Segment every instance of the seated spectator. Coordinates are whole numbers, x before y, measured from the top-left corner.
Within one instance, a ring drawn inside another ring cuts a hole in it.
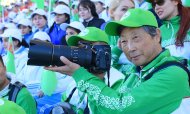
[[[74,35],[77,35],[78,34],[85,29],[84,25],[80,22],[75,21],[73,22],[69,23],[71,24],[67,24],[63,23],[60,27],[62,30],[66,31],[66,42],[69,38],[70,37]]]
[[[80,18],[84,21],[82,22],[85,27],[95,27],[100,28],[103,23],[105,22],[104,20],[99,18],[98,14],[96,12],[95,4],[91,1],[81,1],[78,5],[78,9]]]
[[[62,23],[66,23],[69,24],[70,22],[70,11],[69,7],[68,7],[64,5],[60,5],[56,6],[56,7],[52,13],[53,14],[55,15],[54,23],[53,24],[50,28],[48,32],[49,35],[51,39],[51,42],[55,45],[67,45],[65,38],[66,32],[61,29],[60,30],[60,26]]]
[[[21,29],[21,31],[23,38],[27,43],[29,46],[30,40],[31,40],[33,36],[32,29],[32,24],[30,20],[28,19],[23,19],[18,22],[18,27],[20,31]]]
[[[9,41],[8,43],[9,37],[12,37],[13,42],[13,46],[14,50],[13,49],[14,56],[14,60],[16,72],[15,71],[16,75],[16,78],[19,79],[21,73],[22,73],[25,66],[26,60],[27,62],[28,51],[26,47],[28,47],[27,43],[23,41],[21,33],[18,29],[6,29],[4,33],[1,35],[0,36],[2,37],[3,41],[3,45],[6,51],[8,51],[9,47]],[[7,56],[6,53],[3,57],[3,59],[6,65],[7,63]],[[15,76],[14,76],[10,78],[15,78]]]
[[[50,66],[45,68],[47,69],[63,73],[73,77],[76,83],[79,90],[87,94],[89,105],[93,113],[97,114],[100,113],[117,113],[115,114],[124,113],[134,114],[139,113],[144,114],[155,113],[159,114],[164,113],[177,113],[178,110],[185,111],[185,113],[190,113],[189,108],[190,98],[188,98],[190,95],[190,83],[189,79],[190,77],[190,73],[186,67],[180,63],[178,59],[170,55],[169,51],[162,48],[160,43],[161,39],[160,31],[158,28],[158,24],[153,14],[149,11],[143,10],[138,8],[136,9],[129,9],[120,21],[114,21],[107,24],[105,29],[107,34],[114,35],[119,35],[121,39],[121,48],[125,53],[128,59],[135,64],[134,71],[131,71],[129,78],[123,81],[119,88],[115,89],[109,87],[96,76],[89,72],[88,70],[76,63],[69,61],[66,57],[62,56],[60,58],[64,65],[65,66],[56,67]]]
[[[38,9],[34,11],[31,15],[31,19],[34,26],[33,31],[33,33],[35,33],[39,31],[41,31],[48,32],[49,28],[48,27],[48,23],[47,14],[44,10],[40,9]]]
[[[2,98],[13,101],[14,102],[23,108],[27,114],[36,114],[36,103],[34,99],[28,91],[25,86],[18,82],[14,83],[15,84],[10,83],[10,82],[7,77],[6,74],[6,68],[3,61],[2,57],[0,55],[0,81],[1,79],[0,84],[0,98]],[[0,105],[0,112],[2,111]],[[15,111],[14,112],[15,114]]]

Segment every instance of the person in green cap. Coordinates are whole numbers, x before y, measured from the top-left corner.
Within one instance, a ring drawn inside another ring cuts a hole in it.
[[[105,30],[107,34],[120,36],[121,44],[122,51],[126,54],[127,58],[135,65],[134,71],[131,71],[129,78],[125,79],[121,85],[116,90],[109,87],[98,78],[79,65],[70,61],[64,57],[60,57],[61,61],[65,64],[65,66],[57,67],[50,67],[46,69],[60,72],[66,74],[68,74],[73,77],[77,84],[77,88],[83,92],[87,93],[88,100],[91,104],[89,105],[94,105],[96,107],[92,111],[93,114],[119,114],[123,113],[128,114],[166,114],[178,111],[178,109],[184,102],[189,100],[190,93],[188,71],[186,67],[179,63],[177,59],[171,56],[168,50],[162,48],[160,44],[161,37],[160,36],[160,32],[155,16],[151,12],[136,8],[137,9],[129,9],[121,19],[120,21],[115,21],[109,22],[106,26]]]
[[[6,75],[6,68],[3,62],[3,60],[1,56],[0,57],[0,98],[3,98],[9,100],[13,100],[15,103],[23,108],[27,114],[36,114],[36,103],[34,99],[29,92],[25,87],[21,88],[20,91],[19,90],[19,89],[15,87],[15,84],[11,84]],[[0,111],[1,113],[1,109],[0,107]],[[15,92],[18,91],[19,91],[19,92]],[[5,114],[4,112],[3,114]],[[18,114],[20,114],[19,112]]]
[[[190,46],[190,21],[189,23],[190,17],[190,8],[186,7],[183,6],[183,3],[188,0],[146,0],[151,3],[152,3],[153,8],[159,17],[163,22],[163,25],[160,27],[162,40],[162,46],[168,49],[169,49],[170,52],[172,56],[180,57],[188,60],[188,67],[190,71],[190,50],[189,52]],[[190,4],[190,1],[186,2]]]
[[[19,106],[15,103],[4,99],[2,98],[0,98],[0,114],[26,114],[24,110]]]
[[[88,27],[85,29],[77,35],[76,35],[69,37],[67,42],[69,46],[75,46],[79,47],[83,46],[79,43],[91,43],[92,47],[94,45],[108,45],[109,41],[107,34],[103,31],[95,27]],[[74,80],[68,85],[68,86],[67,90],[63,93],[62,100],[62,101],[70,103],[72,105],[72,109],[78,114],[88,113],[87,112],[89,108],[90,111],[95,107],[91,105],[92,106],[88,107],[87,95],[83,92],[79,91],[81,90],[76,89],[76,84]],[[108,75],[106,72],[100,73],[92,73],[95,75],[105,82],[107,85],[109,81],[110,87],[115,88],[120,85],[120,84],[123,78],[124,80],[124,75],[114,68],[112,66],[110,69],[110,75],[108,80],[107,74]],[[57,107],[52,110],[52,112],[54,112],[56,114]]]

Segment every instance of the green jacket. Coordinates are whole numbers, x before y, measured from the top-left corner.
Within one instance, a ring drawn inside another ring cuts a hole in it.
[[[177,33],[179,29],[180,25],[180,17],[178,16],[175,17],[171,18],[172,19],[168,21],[164,21],[162,26],[160,27],[162,40],[162,46],[167,48],[169,49],[172,56],[181,57],[186,58],[189,62],[190,63],[190,51],[189,52],[190,46],[190,27],[189,30],[187,33],[186,37],[184,41],[185,43],[184,42],[184,47],[178,48],[180,47],[176,48],[175,43],[177,37]],[[190,64],[189,64],[188,65],[190,70]]]
[[[94,114],[117,114],[121,113],[130,114],[167,114],[173,112],[177,108],[178,108],[181,102],[184,97],[190,96],[190,91],[188,81],[188,76],[186,72],[182,68],[175,66],[171,66],[157,72],[153,76],[153,77],[146,81],[143,80],[144,77],[155,68],[167,61],[172,61],[176,58],[171,57],[167,49],[160,54],[152,61],[142,69],[141,68],[140,73],[136,72],[132,72],[127,80],[122,83],[120,87],[116,90],[110,88],[99,79],[86,71],[83,67],[80,68],[74,72],[73,77],[77,84],[78,89],[82,91],[87,93],[89,102],[90,108]]]
[[[18,94],[16,100],[16,104],[17,104],[23,108],[26,112],[26,114],[36,114],[37,113],[36,108],[36,103],[34,99],[26,88],[22,88]]]
[[[26,88],[22,88],[19,92],[16,98],[16,104],[20,106],[25,110],[26,114],[34,114],[38,113],[36,111],[36,103],[34,99]],[[6,99],[8,99],[8,93],[10,90],[8,89],[8,85],[3,91],[1,91],[3,95],[2,97]]]

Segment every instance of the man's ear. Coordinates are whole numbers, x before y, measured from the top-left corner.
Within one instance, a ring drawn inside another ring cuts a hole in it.
[[[156,34],[155,38],[157,42],[161,43],[161,32],[159,28],[156,29]]]

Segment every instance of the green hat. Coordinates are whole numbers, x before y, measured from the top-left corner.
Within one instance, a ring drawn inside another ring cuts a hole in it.
[[[129,9],[123,16],[120,21],[113,21],[108,23],[105,28],[105,32],[110,35],[116,36],[119,35],[118,31],[119,27],[123,26],[126,27],[140,27],[145,25],[150,26],[158,27],[158,24],[156,19],[152,12],[138,8],[134,9]]]
[[[72,46],[76,46],[77,45],[79,40],[93,41],[97,42],[96,41],[100,42],[104,42],[108,44],[109,44],[109,40],[107,34],[103,31],[95,27],[89,27],[85,28],[82,32],[81,31],[78,35],[72,36],[67,40],[68,45]]]
[[[0,98],[0,114],[26,114],[24,110],[25,109],[23,109],[15,103],[11,101],[10,101]]]

